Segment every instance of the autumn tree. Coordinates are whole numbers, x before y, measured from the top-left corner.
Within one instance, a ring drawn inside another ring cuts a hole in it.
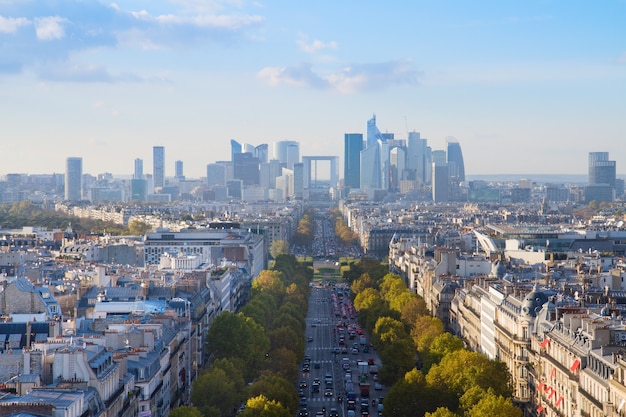
[[[275,240],[271,243],[270,250],[270,254],[275,260],[279,255],[289,254],[289,243],[283,240]]]
[[[274,400],[269,400],[265,395],[259,395],[247,400],[245,409],[238,415],[241,417],[291,417],[294,415],[279,402]]]
[[[433,340],[438,336],[444,333],[444,328],[443,324],[439,318],[427,316],[418,316],[415,321],[412,327],[411,332],[416,348],[420,353],[428,351]]]

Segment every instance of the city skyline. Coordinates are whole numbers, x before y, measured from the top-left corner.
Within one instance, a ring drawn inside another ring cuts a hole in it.
[[[275,1],[251,2],[205,2],[188,0],[167,2],[24,2],[0,1],[0,90],[3,131],[0,152],[4,157],[0,173],[62,173],[67,156],[83,157],[83,172],[133,176],[135,158],[145,161],[144,172],[152,172],[152,147],[156,144],[166,147],[165,176],[174,176],[174,161],[183,161],[187,178],[203,178],[210,163],[231,158],[230,140],[254,144],[288,141],[300,142],[300,156],[317,155],[339,156],[342,164],[345,133],[367,134],[366,122],[374,113],[381,133],[394,133],[397,139],[408,139],[408,132],[419,132],[433,149],[446,149],[446,137],[454,137],[462,144],[466,175],[511,174],[586,174],[588,152],[608,152],[617,163],[617,174],[625,173],[626,55],[621,17],[626,15],[626,3],[616,0],[597,5],[585,2],[526,2],[522,5],[493,2],[440,4],[422,1],[400,4],[324,1],[313,4],[287,4]]]

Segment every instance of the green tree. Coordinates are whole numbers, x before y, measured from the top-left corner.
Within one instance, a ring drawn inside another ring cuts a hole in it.
[[[433,412],[427,412],[425,413],[425,417],[459,417],[457,414],[449,410],[448,408],[444,407],[439,407]]]
[[[485,416],[498,417],[522,417],[523,414],[521,410],[513,404],[511,398],[506,398],[500,395],[497,395],[492,392],[488,392],[479,402],[466,413],[467,417],[481,417]]]
[[[271,243],[270,250],[270,254],[275,260],[279,255],[289,254],[289,243],[283,240],[275,240]]]
[[[269,400],[278,402],[294,416],[299,402],[297,393],[293,384],[293,380],[289,380],[278,374],[271,372],[266,372],[250,386],[248,390],[250,398],[262,395]]]
[[[180,407],[175,408],[171,409],[170,413],[170,417],[204,417],[204,415],[195,407],[180,406]]]
[[[269,350],[269,339],[260,325],[250,318],[245,316],[241,313],[235,314],[226,310],[216,317],[207,334],[207,350],[216,358],[237,358],[245,365],[244,374],[248,379],[253,378],[262,367],[266,354]]]
[[[228,415],[241,403],[244,398],[243,393],[237,389],[237,382],[221,368],[212,367],[201,373],[199,377],[194,381],[192,388],[191,400],[196,407],[204,414],[211,414],[213,409],[217,408],[220,415]]]
[[[484,355],[463,349],[452,354],[444,356],[440,363],[432,365],[426,376],[427,382],[443,391],[448,390],[458,398],[475,385],[485,390],[492,388],[495,395],[511,396],[512,392],[510,376],[505,364],[501,361],[491,360]]]

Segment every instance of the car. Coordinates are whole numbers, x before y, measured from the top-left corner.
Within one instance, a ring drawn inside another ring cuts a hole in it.
[[[321,363],[317,362],[315,363],[314,364],[314,368],[316,369],[320,369],[320,364]]]
[[[307,405],[307,401],[306,397],[302,397],[302,399],[301,397],[299,403],[301,407],[306,407]]]
[[[313,337],[309,336],[308,338],[307,336],[307,342],[313,342]]]
[[[327,388],[326,390],[325,388],[324,396],[327,397],[331,397],[333,396],[333,392],[332,389]]]
[[[305,407],[301,408],[300,409],[298,415],[300,417],[308,417],[309,415],[307,408],[303,408]]]
[[[335,408],[331,408],[329,411],[328,417],[339,417],[339,414],[337,409]]]
[[[303,389],[299,389],[298,392],[299,399],[300,398],[306,397],[306,395]]]
[[[305,380],[301,380],[299,383],[299,387],[302,388],[306,388],[308,384],[307,383]]]
[[[382,390],[382,386],[379,382],[375,382],[374,387],[375,390]]]
[[[352,352],[353,355],[358,355],[359,351],[357,348],[352,348],[351,352]]]

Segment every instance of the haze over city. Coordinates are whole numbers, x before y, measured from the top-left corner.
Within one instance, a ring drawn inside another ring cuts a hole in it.
[[[365,133],[367,120],[375,113],[379,129],[406,140],[408,131],[419,131],[434,149],[445,149],[445,137],[455,136],[462,146],[467,174],[586,174],[588,152],[607,151],[621,174],[626,164],[626,57],[625,2],[535,1],[507,5],[497,1],[444,3],[420,1],[390,4],[382,2],[191,1],[65,1],[53,2],[0,0],[0,118],[2,129],[0,174],[62,172],[67,156],[83,157],[83,172],[132,175],[134,158],[150,161],[154,144],[166,147],[166,175],[173,175],[175,159],[184,161],[187,177],[204,177],[207,163],[230,159],[230,138],[253,145],[283,140],[299,141],[302,155],[336,155],[343,159],[344,133]]]

